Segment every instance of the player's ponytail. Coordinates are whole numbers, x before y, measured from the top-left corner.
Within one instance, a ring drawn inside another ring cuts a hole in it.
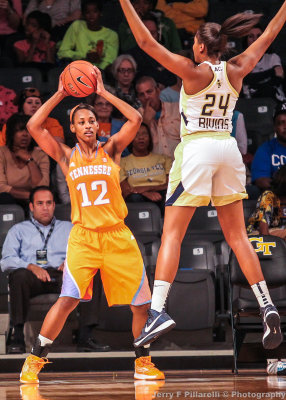
[[[253,27],[258,24],[259,21],[263,14],[255,14],[249,13],[243,12],[245,13],[239,13],[232,16],[225,20],[221,27],[221,34],[234,37],[241,37],[246,36]]]
[[[196,34],[199,43],[204,43],[207,48],[207,52],[210,57],[214,56],[219,57],[226,52],[227,42],[228,36],[235,37],[241,37],[246,36],[255,25],[257,25],[262,15],[263,14],[239,13],[226,19],[222,25],[215,23],[206,23],[200,26]]]

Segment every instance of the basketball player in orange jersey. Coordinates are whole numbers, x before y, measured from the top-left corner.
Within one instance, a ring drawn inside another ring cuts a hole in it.
[[[181,141],[175,151],[175,159],[169,177],[162,242],[157,261],[152,301],[148,320],[141,334],[134,342],[135,347],[150,343],[163,333],[173,328],[176,322],[163,310],[170,287],[175,277],[179,262],[181,244],[190,221],[197,207],[207,205],[211,202],[216,208],[219,221],[226,239],[236,256],[241,268],[251,287],[260,307],[264,330],[262,342],[265,349],[275,349],[282,341],[279,313],[273,303],[263,276],[257,255],[248,239],[244,221],[242,199],[247,197],[245,189],[245,168],[235,139],[230,136],[232,129],[232,114],[242,86],[243,78],[253,69],[285,24],[286,16],[286,0],[282,5],[261,36],[242,53],[235,56],[226,62],[220,60],[226,50],[228,36],[237,37],[246,36],[262,15],[245,13],[237,14],[227,19],[222,25],[215,23],[207,23],[200,26],[194,38],[193,50],[195,62],[185,57],[170,52],[155,40],[138,16],[129,0],[120,0],[123,11],[139,47],[165,67],[182,79],[180,98],[181,128]]]
[[[69,239],[61,293],[59,299],[48,312],[30,355],[26,358],[20,377],[21,383],[38,383],[38,373],[48,361],[46,357],[52,343],[61,331],[68,316],[75,308],[81,300],[91,300],[93,279],[99,268],[109,306],[116,305],[129,304],[133,313],[132,330],[134,337],[138,336],[146,321],[151,295],[140,251],[132,234],[123,222],[128,210],[121,194],[119,179],[119,166],[121,153],[134,138],[140,126],[142,118],[138,112],[126,103],[110,93],[104,88],[100,71],[94,66],[97,83],[97,94],[103,97],[119,110],[128,119],[119,132],[111,137],[105,145],[101,144],[96,138],[98,127],[97,118],[93,107],[85,104],[80,104],[72,110],[70,116],[71,122],[70,129],[76,136],[78,142],[73,149],[56,141],[42,125],[52,110],[67,96],[60,77],[58,90],[33,116],[29,121],[27,128],[40,147],[59,164],[66,177],[70,194],[72,211],[71,215],[74,226],[71,231]],[[148,347],[136,348],[135,372],[134,379],[164,379],[164,374],[155,367],[151,360]]]

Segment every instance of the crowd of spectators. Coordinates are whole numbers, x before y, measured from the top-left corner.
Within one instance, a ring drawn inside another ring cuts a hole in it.
[[[142,113],[144,122],[151,134],[153,153],[174,158],[174,151],[180,140],[180,116],[178,107],[181,83],[180,79],[167,71],[138,47],[126,20],[122,17],[115,30],[101,24],[101,20],[108,21],[102,14],[106,8],[101,0],[30,0],[23,4],[16,0],[1,0],[0,5],[0,28],[1,48],[0,61],[7,56],[12,57],[11,62],[14,67],[29,66],[41,69],[43,82],[48,79],[47,71],[52,68],[59,69],[59,73],[70,61],[81,59],[88,60],[101,69],[105,80],[114,94],[127,102]],[[153,0],[132,0],[134,8],[154,38],[171,51],[180,53],[191,49],[193,37],[198,27],[208,17],[208,0],[177,1]],[[276,169],[285,163],[285,143],[283,137],[283,113],[275,115],[272,140],[260,146],[256,153],[248,153],[248,139],[246,126],[243,114],[235,110],[233,118],[233,133],[246,165],[247,175],[247,188],[250,198],[256,198],[265,190],[270,188],[272,176]],[[39,88],[28,88],[16,93],[10,88],[1,87],[0,93],[3,97],[0,107],[1,124],[0,128],[1,162],[1,180],[0,199],[15,199],[11,192],[13,185],[8,178],[7,165],[3,165],[5,157],[14,150],[6,144],[7,129],[6,124],[8,118],[16,112],[30,117],[51,93],[40,93]],[[246,77],[241,95],[247,98],[260,97],[272,97],[279,107],[285,100],[283,64],[279,55],[270,50],[263,57],[251,73]],[[99,139],[106,142],[124,123],[123,116],[99,96],[95,95],[86,100],[95,107],[99,121]],[[49,178],[57,191],[56,201],[67,203],[69,195],[61,172],[50,159]],[[64,142],[69,132],[64,131],[59,120],[49,117],[45,125],[57,140]],[[30,170],[33,165],[40,170],[40,166],[28,151],[23,161],[17,156],[15,160],[21,170]],[[262,34],[263,28],[257,25],[251,31],[248,36],[241,41],[241,48],[246,48]],[[21,186],[16,190],[25,190],[27,196],[32,187],[42,181],[43,177],[39,180],[21,180]],[[124,150],[123,157],[130,154],[129,148]],[[26,163],[29,158],[33,158],[33,162]]]

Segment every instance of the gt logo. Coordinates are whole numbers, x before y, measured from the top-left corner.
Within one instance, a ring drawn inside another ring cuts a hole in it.
[[[263,252],[263,255],[272,255],[271,250],[270,252],[270,247],[276,247],[276,243],[274,242],[263,242],[263,237],[252,237],[248,239],[251,241],[249,242],[256,242],[256,247],[255,252]]]

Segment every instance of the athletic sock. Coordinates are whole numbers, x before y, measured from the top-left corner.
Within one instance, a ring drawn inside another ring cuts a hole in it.
[[[40,335],[36,338],[36,339],[35,343],[31,351],[31,354],[41,358],[46,357],[48,353],[53,342],[53,341]]]
[[[136,358],[149,356],[150,346],[150,344],[143,346],[136,348],[135,347],[135,352]]]
[[[269,305],[273,305],[273,303],[269,294],[269,292],[265,281],[262,281],[252,285],[251,287],[256,297],[260,307],[264,308]]]
[[[155,279],[154,284],[152,298],[151,309],[161,312],[163,310],[171,285],[172,284],[166,281],[156,280]]]
[[[53,341],[47,338],[46,338],[39,334],[38,337],[40,341],[41,347],[43,347],[47,345],[51,345],[53,342]]]

